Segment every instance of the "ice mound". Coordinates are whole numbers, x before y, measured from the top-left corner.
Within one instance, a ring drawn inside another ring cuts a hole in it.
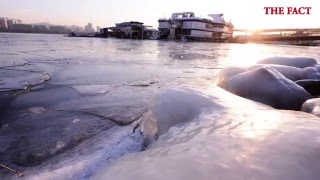
[[[208,99],[205,94],[198,93],[194,91],[186,89],[180,89],[172,88],[165,91],[165,93],[161,93],[158,95],[156,97],[150,108],[153,111],[149,111],[142,122],[142,130],[146,138],[147,144],[152,141],[157,137],[167,132],[169,128],[176,124],[190,120],[194,119],[200,113],[203,108],[212,108],[221,109],[222,106]]]
[[[119,180],[136,179],[142,180],[146,179],[161,180],[165,179],[186,180],[200,179],[204,180],[221,179],[315,179],[320,176],[320,162],[319,158],[320,140],[320,122],[318,117],[302,112],[276,110],[270,107],[238,97],[214,86],[208,86],[196,87],[197,90],[188,88],[174,88],[163,91],[155,100],[155,104],[151,109],[153,116],[151,120],[157,122],[158,129],[164,126],[170,129],[155,141],[143,152],[126,155],[118,160],[113,165],[98,173],[95,179],[115,179]],[[175,125],[173,124],[189,118],[191,120]],[[171,129],[168,124],[174,125]]]

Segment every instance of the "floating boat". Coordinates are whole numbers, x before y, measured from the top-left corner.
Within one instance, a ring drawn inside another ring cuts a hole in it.
[[[129,22],[117,23],[116,26],[107,28],[107,34],[112,37],[122,38],[131,39],[157,39],[160,37],[160,33],[159,30],[153,29],[152,30],[151,26],[146,26],[142,24],[145,24],[141,22],[131,21]]]
[[[211,14],[207,15],[212,18],[210,19],[195,17],[194,12],[183,12],[179,13],[173,13],[170,19],[158,19],[159,25],[160,35],[160,39],[183,40],[209,41],[218,42],[223,42],[227,41],[232,38],[233,30],[233,26],[231,22],[226,23],[223,17],[223,14]]]

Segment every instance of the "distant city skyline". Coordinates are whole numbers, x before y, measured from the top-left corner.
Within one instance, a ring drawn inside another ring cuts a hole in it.
[[[126,21],[139,21],[143,22],[147,25],[151,25],[157,28],[158,24],[157,20],[160,18],[169,18],[173,12],[190,11],[195,12],[196,16],[207,17],[206,15],[212,13],[224,13],[226,22],[231,20],[236,28],[258,29],[265,28],[304,28],[320,27],[319,21],[320,19],[320,6],[317,0],[262,0],[244,0],[240,1],[228,0],[205,0],[189,1],[177,0],[173,1],[167,0],[158,1],[154,0],[111,0],[107,1],[97,0],[28,0],[0,0],[0,17],[7,17],[19,19],[26,23],[36,23],[47,22],[51,24],[68,26],[73,25],[77,25],[83,27],[89,23],[93,23],[93,27],[103,27],[114,26],[115,23]],[[286,7],[291,6],[304,7],[308,6],[312,7],[311,15],[264,15],[264,8],[267,6],[282,6]]]

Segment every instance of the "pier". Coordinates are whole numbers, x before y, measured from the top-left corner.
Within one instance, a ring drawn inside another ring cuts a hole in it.
[[[320,28],[310,28],[296,29],[292,29],[286,28],[288,29],[268,29],[254,30],[238,29],[234,29],[234,37],[231,42],[240,43],[247,43],[251,42],[260,43],[285,43],[299,45],[319,45],[320,43]]]

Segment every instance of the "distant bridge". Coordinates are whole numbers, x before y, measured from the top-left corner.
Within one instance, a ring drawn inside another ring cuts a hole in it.
[[[234,37],[231,41],[231,42],[242,43],[255,42],[259,43],[274,42],[287,42],[291,44],[317,44],[318,46],[320,39],[320,28],[300,28],[292,29],[286,28],[288,29],[266,29],[256,30],[238,29],[234,29]],[[246,34],[244,35],[236,35],[235,36],[236,32],[241,32]]]
[[[243,37],[239,38],[235,37],[233,40],[233,42],[243,43],[250,42],[255,42],[272,41],[288,41],[286,42],[293,41],[311,41],[320,40],[320,36],[292,36],[274,37],[253,37],[249,36],[247,37]]]
[[[265,29],[257,30],[241,29],[234,29],[234,32],[239,32],[256,33],[263,33],[280,32],[301,32],[316,33],[320,33],[320,28],[299,28],[293,29],[288,28],[286,29]]]

